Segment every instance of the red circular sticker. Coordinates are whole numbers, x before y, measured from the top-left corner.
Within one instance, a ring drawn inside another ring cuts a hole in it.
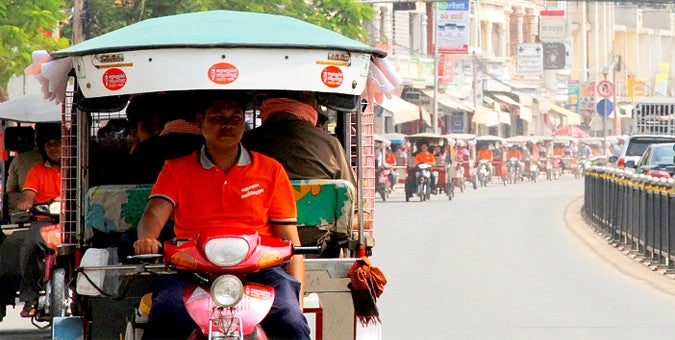
[[[103,73],[102,79],[103,85],[108,89],[112,91],[118,90],[125,86],[127,80],[127,76],[121,69],[115,68],[110,68]]]
[[[237,68],[233,64],[222,62],[224,63],[218,63],[211,66],[208,71],[208,76],[211,81],[215,83],[225,85],[234,82],[238,77],[239,73]]]
[[[323,83],[327,86],[331,88],[337,88],[342,84],[344,80],[344,76],[342,71],[336,66],[328,66],[322,70],[321,77]]]

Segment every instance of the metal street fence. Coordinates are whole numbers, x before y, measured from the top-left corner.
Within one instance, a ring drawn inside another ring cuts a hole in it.
[[[675,180],[641,175],[615,168],[601,167],[591,167],[585,170],[585,183],[583,212],[588,219],[605,233],[612,241],[654,265],[666,269],[675,269],[675,259]]]

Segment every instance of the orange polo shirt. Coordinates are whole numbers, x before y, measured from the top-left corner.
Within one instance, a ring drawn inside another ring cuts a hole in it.
[[[522,153],[518,150],[509,150],[508,155],[509,158],[513,158],[520,159],[522,158]]]
[[[477,158],[480,160],[490,160],[490,162],[493,158],[493,154],[492,150],[486,149],[488,150],[479,150],[477,153]]]
[[[414,160],[416,164],[426,163],[435,164],[435,156],[429,152],[421,152],[416,155]]]
[[[270,224],[297,224],[297,213],[295,201],[290,182],[284,168],[275,160],[256,152],[249,151],[240,146],[240,154],[238,162],[226,173],[212,163],[206,155],[205,148],[186,156],[166,161],[152,190],[150,198],[164,198],[174,205],[175,224],[174,231],[177,238],[192,238],[202,230],[225,226],[243,229],[247,232],[256,231],[263,236],[274,236]]]
[[[396,158],[394,154],[392,153],[391,153],[386,156],[385,161],[388,164],[392,166],[395,166],[396,164]]]
[[[36,164],[29,170],[22,190],[29,190],[36,193],[36,203],[45,203],[60,196],[61,192],[61,178],[60,167],[54,166],[47,162],[41,162]]]

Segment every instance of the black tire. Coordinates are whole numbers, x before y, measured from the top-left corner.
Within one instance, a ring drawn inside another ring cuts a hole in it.
[[[67,311],[66,298],[67,297],[66,272],[64,268],[55,268],[52,273],[49,283],[50,287],[50,294],[49,298],[50,304],[49,312],[52,319],[56,317],[65,316]]]
[[[476,179],[474,178],[472,181],[472,185],[474,190],[477,190],[478,187]]]

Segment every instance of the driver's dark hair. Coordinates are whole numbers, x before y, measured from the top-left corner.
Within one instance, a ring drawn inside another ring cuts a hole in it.
[[[58,123],[36,123],[36,142],[38,151],[42,157],[47,157],[44,145],[51,140],[61,141],[61,125]]]

